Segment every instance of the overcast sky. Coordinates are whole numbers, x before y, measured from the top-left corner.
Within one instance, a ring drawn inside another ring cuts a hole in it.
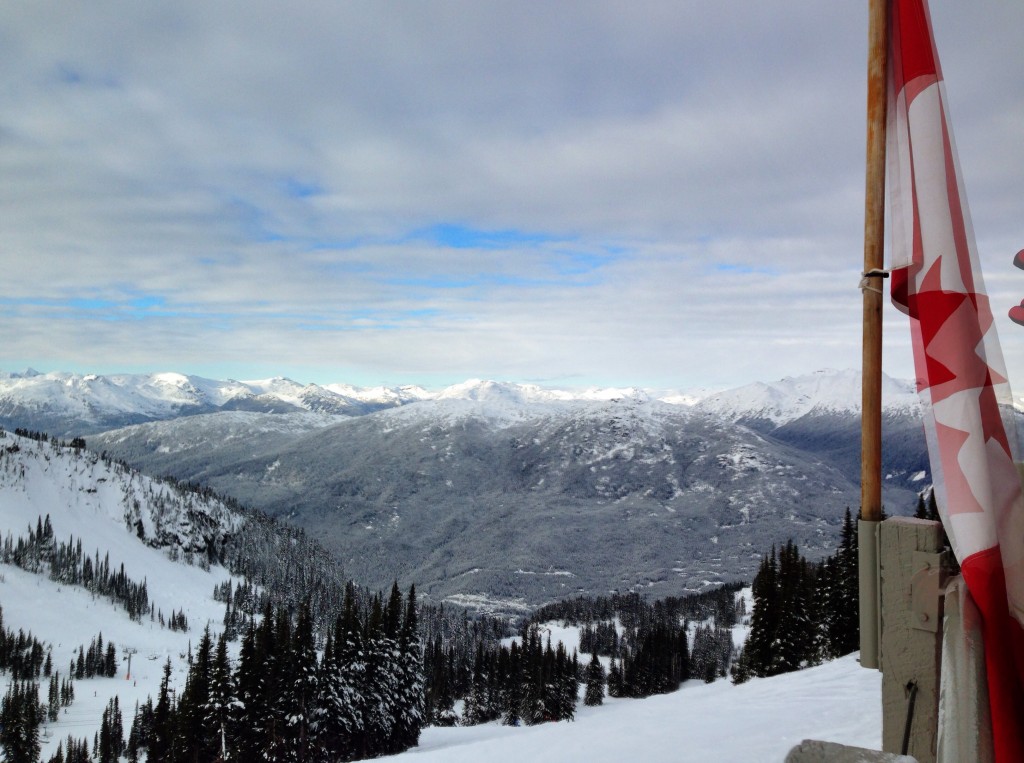
[[[860,364],[866,2],[809,0],[549,2],[224,1],[96,2],[5,0],[0,15],[0,368],[112,373],[172,370],[218,378],[291,377],[301,382],[443,386],[472,376],[559,386],[626,385],[659,388],[732,385]],[[933,19],[985,275],[1013,381],[1024,392],[1024,330],[1005,316],[1024,296],[1024,273],[1010,264],[1024,240],[1024,2],[932,0]],[[913,377],[906,320],[886,303],[886,371],[897,377]]]

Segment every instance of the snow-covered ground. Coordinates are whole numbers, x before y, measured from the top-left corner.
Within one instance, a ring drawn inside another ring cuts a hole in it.
[[[75,699],[70,707],[62,709],[57,721],[42,726],[42,758],[47,761],[69,734],[76,739],[87,738],[91,749],[94,734],[99,728],[103,711],[110,699],[118,695],[127,737],[136,704],[151,696],[155,702],[165,661],[170,657],[172,665],[171,684],[179,693],[184,686],[187,669],[187,650],[198,642],[208,617],[223,617],[223,606],[212,599],[213,585],[228,575],[223,569],[214,568],[209,572],[165,561],[181,569],[182,575],[167,575],[158,559],[152,570],[167,586],[159,586],[166,591],[173,589],[175,606],[184,608],[191,631],[184,633],[170,630],[146,617],[140,622],[131,621],[125,611],[103,597],[95,597],[81,587],[60,585],[40,575],[28,573],[10,565],[0,564],[0,604],[3,608],[4,626],[16,632],[21,628],[52,647],[54,671],[67,678],[70,661],[101,632],[105,643],[116,644],[119,662],[117,677],[83,679],[74,682]],[[6,692],[10,676],[4,673],[0,678],[0,694]],[[40,678],[40,698],[45,702],[48,679]],[[128,673],[127,650],[131,650],[131,674]],[[211,630],[218,634],[220,626],[218,618]]]
[[[514,728],[493,723],[471,728],[425,729],[419,747],[388,759],[412,763],[576,763],[672,763],[693,762],[780,763],[790,749],[804,739],[812,738],[877,749],[881,743],[880,673],[860,668],[854,654],[826,665],[770,679],[754,679],[738,687],[723,679],[712,684],[691,681],[675,693],[638,700],[608,698],[600,708],[578,707],[576,721]]]
[[[140,622],[131,620],[123,608],[80,587],[61,584],[10,565],[0,564],[0,604],[6,629],[29,632],[52,649],[53,669],[66,678],[71,660],[99,634],[116,645],[119,663],[117,677],[75,681],[75,702],[54,722],[43,726],[43,759],[48,759],[68,734],[92,741],[109,698],[118,695],[127,733],[136,704],[157,693],[165,661],[172,659],[172,684],[179,691],[184,685],[188,648],[197,644],[207,623],[215,635],[221,631],[225,606],[212,598],[215,585],[231,577],[225,569],[215,566],[207,570],[170,560],[165,552],[148,546],[126,527],[125,514],[139,504],[138,515],[150,536],[154,531],[155,504],[165,499],[168,488],[136,474],[109,468],[92,454],[74,455],[70,449],[59,449],[8,433],[0,441],[0,448],[19,447],[18,452],[0,454],[0,535],[24,538],[41,517],[49,516],[56,541],[81,540],[85,555],[109,556],[111,571],[123,567],[131,581],[146,582],[149,599],[166,620],[173,610],[183,612],[189,624],[189,632],[172,631],[146,615]],[[0,693],[5,693],[11,676],[0,674]],[[175,535],[185,539],[190,529],[184,523]],[[40,696],[45,700],[48,683],[43,677]],[[227,513],[221,519],[230,526],[234,519]],[[132,652],[130,677],[127,657]]]

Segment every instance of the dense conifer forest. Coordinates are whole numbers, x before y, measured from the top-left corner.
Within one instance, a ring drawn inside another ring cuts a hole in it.
[[[749,634],[741,654],[732,669],[733,682],[741,683],[754,676],[769,676],[801,669],[856,651],[859,647],[859,631],[856,526],[847,508],[843,521],[839,546],[835,554],[813,563],[804,558],[792,541],[764,556],[752,586],[753,602]]]
[[[319,651],[311,611],[304,604],[294,619],[286,610],[267,608],[258,622],[250,621],[242,637],[240,657],[234,666],[229,659],[225,635],[214,641],[207,628],[193,654],[184,691],[176,702],[169,692],[170,663],[166,664],[158,698],[137,709],[128,738],[119,752],[135,762],[143,749],[151,763],[176,760],[214,761],[223,756],[234,760],[299,761],[338,761],[360,759],[398,752],[416,744],[423,724],[423,685],[415,592],[412,588],[404,600],[396,585],[387,599],[376,595],[367,609],[360,611],[350,586],[342,613]]]

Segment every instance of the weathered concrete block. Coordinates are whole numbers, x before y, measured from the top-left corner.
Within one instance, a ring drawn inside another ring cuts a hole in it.
[[[888,752],[902,751],[905,735],[908,743],[906,750],[922,763],[933,763],[936,759],[937,726],[941,648],[941,601],[939,593],[947,561],[938,555],[944,548],[941,523],[904,517],[894,517],[882,522],[879,528],[879,564],[882,623],[881,648],[883,726],[881,747]]]
[[[785,759],[785,763],[918,763],[916,758],[892,753],[842,745],[836,743],[813,740],[804,740],[801,744],[790,750]]]

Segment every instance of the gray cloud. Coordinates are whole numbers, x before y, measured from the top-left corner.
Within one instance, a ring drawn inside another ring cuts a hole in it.
[[[184,3],[179,4],[14,2],[0,7],[0,168],[1,368],[24,364],[85,370],[163,368],[223,375],[289,373],[305,380],[445,383],[471,375],[663,386],[726,384],[859,363],[865,21],[862,5],[777,0],[763,3],[302,2]],[[979,242],[997,315],[1024,296],[1008,260],[1024,243],[1019,221],[1024,161],[1018,129],[1024,113],[1024,56],[1018,43],[1024,7],[986,0],[967,7],[935,1],[933,15]],[[887,364],[894,375],[911,374],[903,321],[887,318]],[[1015,352],[1018,328],[1000,318],[1010,367],[1024,371],[1024,352]],[[491,235],[466,244],[445,240],[445,227]]]

